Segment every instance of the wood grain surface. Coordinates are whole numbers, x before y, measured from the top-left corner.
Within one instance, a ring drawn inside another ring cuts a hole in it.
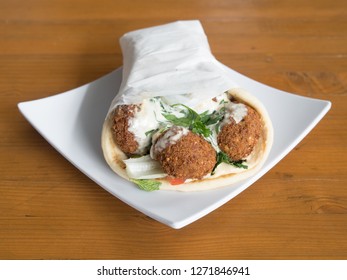
[[[347,259],[347,98],[347,2],[343,0],[277,1],[273,0],[161,1],[62,0],[56,1],[32,0],[1,0],[0,5],[0,204],[0,259]],[[231,201],[199,220],[179,230],[174,230],[151,219],[125,204],[105,191],[70,164],[35,131],[19,112],[16,106],[18,102],[50,96],[88,83],[121,66],[122,60],[118,39],[126,31],[171,22],[179,19],[200,19],[205,29],[213,52],[219,60],[233,69],[265,84],[304,96],[331,100],[332,108],[326,116],[296,148],[261,179]]]

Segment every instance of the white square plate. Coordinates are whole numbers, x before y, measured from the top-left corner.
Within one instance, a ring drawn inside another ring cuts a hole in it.
[[[258,174],[242,182],[229,187],[203,192],[194,192],[190,193],[165,191],[149,192],[140,191],[136,186],[113,173],[104,160],[101,148],[100,137],[103,122],[111,102],[117,92],[121,82],[122,69],[120,68],[93,82],[61,94],[37,100],[19,103],[18,106],[21,112],[25,117],[40,134],[69,161],[85,174],[110,193],[131,206],[156,220],[174,228],[181,228],[195,221],[219,207],[243,191],[268,171],[298,144],[322,118],[331,107],[331,102],[303,97],[288,93],[272,88],[250,79],[228,68],[227,71],[232,79],[238,84],[256,96],[266,107],[272,120],[274,129],[274,143],[268,159]]]

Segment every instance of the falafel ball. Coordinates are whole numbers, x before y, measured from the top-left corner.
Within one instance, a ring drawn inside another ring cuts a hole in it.
[[[159,137],[154,145],[156,159],[160,162],[165,173],[166,173],[171,177],[182,179],[200,179],[206,175],[211,173],[216,163],[216,152],[210,144],[201,137],[184,128],[173,126]]]
[[[223,126],[217,138],[218,144],[221,150],[229,156],[231,160],[237,161],[243,159],[249,155],[253,150],[259,139],[262,131],[263,125],[259,113],[249,106],[245,105],[247,109],[247,114],[238,124],[231,116],[229,120],[230,122]]]
[[[113,121],[113,127],[112,125],[114,140],[118,146],[124,153],[128,154],[132,154],[136,153],[139,145],[135,138],[134,134],[129,131],[129,120],[134,116],[137,105],[120,105],[114,110]]]

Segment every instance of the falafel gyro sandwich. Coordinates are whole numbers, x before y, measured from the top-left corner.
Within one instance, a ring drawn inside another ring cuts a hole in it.
[[[206,190],[230,185],[253,175],[259,170],[268,156],[272,143],[273,134],[271,121],[263,105],[251,94],[237,86],[227,75],[223,66],[212,56],[206,36],[199,21],[179,21],[173,23],[134,31],[123,35],[120,40],[124,61],[122,82],[118,93],[112,102],[103,126],[102,135],[102,147],[105,159],[113,171],[147,191],[158,190],[196,191]]]

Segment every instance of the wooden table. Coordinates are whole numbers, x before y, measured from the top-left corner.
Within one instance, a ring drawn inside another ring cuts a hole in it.
[[[0,156],[0,259],[347,259],[347,177],[346,173],[347,135],[347,2],[342,0],[280,1],[271,0],[229,1],[224,0],[170,1],[87,1],[1,0],[0,5]],[[34,130],[15,107],[18,102],[45,97],[74,88],[94,80],[122,65],[122,59],[118,39],[124,33],[131,30],[166,23],[178,19],[200,19],[208,36],[213,53],[220,61],[239,72],[268,85],[304,96],[329,100],[333,103],[330,112],[296,148],[260,180],[228,203],[194,223],[179,230],[174,230],[147,217],[109,194],[71,165]]]

